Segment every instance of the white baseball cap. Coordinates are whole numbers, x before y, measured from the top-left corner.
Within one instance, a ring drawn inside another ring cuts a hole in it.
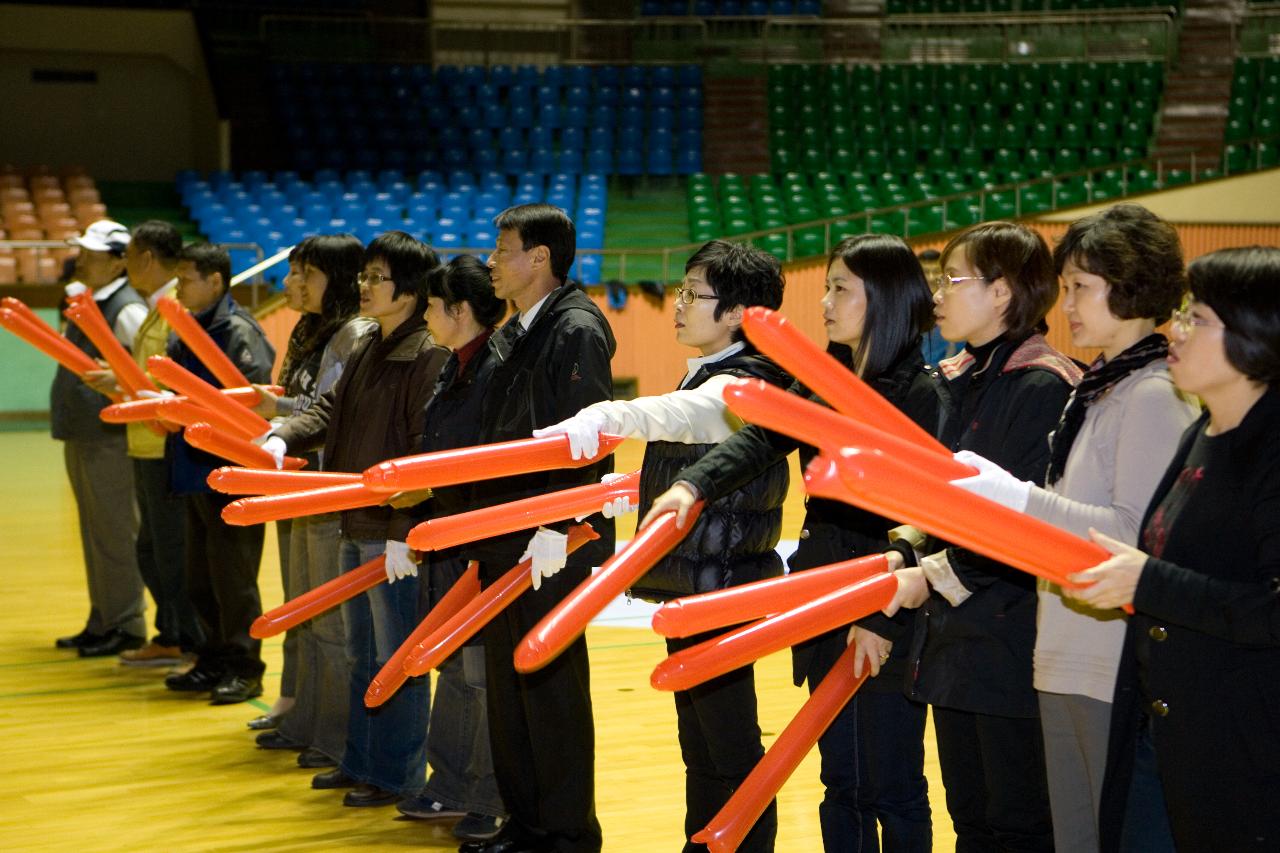
[[[130,233],[125,226],[117,222],[103,219],[95,222],[88,226],[82,235],[67,239],[69,244],[93,251],[109,252],[117,255],[121,255],[130,241]]]

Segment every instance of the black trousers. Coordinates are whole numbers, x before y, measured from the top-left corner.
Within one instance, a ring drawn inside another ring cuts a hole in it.
[[[1052,851],[1054,847],[1040,719],[1036,718],[1010,718],[932,707],[946,802],[957,836],[956,853],[1004,853],[1008,851]]]
[[[531,628],[587,576],[589,570],[569,568],[542,582],[540,590],[528,590],[488,624],[483,634],[486,662],[488,720],[495,773],[501,798],[511,814],[513,831],[543,836],[553,849],[562,853],[597,853],[602,847],[602,831],[594,809],[594,772],[595,742],[586,638],[580,638],[544,669],[525,675],[516,672],[512,661],[515,648]],[[481,577],[490,582],[514,565],[514,559],[505,566],[481,566]]]
[[[167,464],[163,459],[135,459],[133,463],[135,492],[139,509],[140,523],[136,547],[138,565],[143,581],[156,604],[155,627],[157,632],[156,643],[163,646],[179,646],[185,651],[194,651],[202,642],[202,632],[187,590],[185,567],[185,506],[183,500],[172,495],[169,488]]]
[[[706,851],[708,847],[688,840],[711,821],[764,755],[758,718],[753,666],[746,666],[675,694],[679,743],[686,770],[685,852]],[[738,848],[743,853],[760,853],[773,850],[777,832],[776,800],[769,805]],[[673,653],[720,635],[717,631],[684,638],[666,640],[668,651]]]
[[[204,641],[197,649],[199,666],[231,675],[260,678],[265,668],[260,656],[261,642],[250,637],[248,628],[262,612],[257,580],[264,541],[264,527],[260,524],[243,527],[231,526],[222,521],[220,512],[235,496],[212,493],[198,493],[186,496],[186,577],[189,594],[204,633]]]

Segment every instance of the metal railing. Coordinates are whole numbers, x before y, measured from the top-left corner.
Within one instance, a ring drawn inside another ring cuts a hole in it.
[[[576,19],[540,22],[460,22],[401,17],[265,14],[259,20],[259,37],[270,55],[278,59],[451,64],[633,64],[703,62],[726,52],[725,44],[746,40],[758,46],[732,48],[735,59],[746,62],[881,61],[886,58],[882,43],[897,38],[920,44],[901,60],[928,61],[984,60],[1023,61],[1074,56],[1092,59],[1165,58],[1174,47],[1176,9],[1169,7],[1151,10],[1095,10],[1077,13],[1036,13],[874,16],[842,18],[769,17],[652,17],[622,20]],[[1050,52],[1048,44],[1063,43],[1063,29],[1079,30],[1082,49],[1070,53]],[[1000,50],[977,57],[967,45],[974,39],[1000,39]],[[1155,36],[1140,34],[1144,26]],[[856,43],[868,49],[849,50]]]
[[[820,42],[825,61],[865,60],[867,55],[859,51],[842,52],[842,45],[861,42],[868,27],[878,28],[879,61],[932,62],[996,61],[1023,62],[1070,58],[1097,59],[1168,59],[1176,46],[1176,7],[1147,10],[1099,10],[1078,14],[1046,13],[906,15],[877,19],[801,19],[778,18],[769,20],[762,31],[762,62],[812,61],[788,56],[797,42]],[[1079,41],[1079,49],[1063,49],[1075,43],[1063,37],[1063,29],[1070,29]],[[908,45],[904,55],[896,57],[898,42]]]

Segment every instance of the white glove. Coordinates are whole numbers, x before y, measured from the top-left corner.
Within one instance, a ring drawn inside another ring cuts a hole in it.
[[[590,408],[586,408],[569,418],[551,426],[534,430],[532,435],[537,438],[563,434],[568,436],[571,455],[573,460],[594,457],[599,449],[599,433],[609,420],[603,412]]]
[[[1021,481],[995,463],[971,451],[963,450],[954,454],[954,460],[978,468],[979,474],[955,480],[951,484],[1019,512],[1025,512],[1033,484],[1028,481]]]
[[[531,559],[531,575],[533,590],[540,590],[542,578],[550,578],[560,571],[567,563],[567,536],[545,527],[539,527],[535,533],[520,560]]]
[[[624,496],[605,502],[602,507],[601,512],[605,518],[615,518],[638,510],[639,506],[638,502],[633,504],[629,496]],[[601,479],[601,484],[610,485],[627,476],[626,474],[611,473],[604,475]]]
[[[161,390],[141,389],[136,392],[136,397],[144,399],[162,399],[176,396],[173,391],[167,390]]]
[[[261,443],[261,447],[270,454],[278,471],[283,468],[283,462],[288,449],[285,441],[281,438],[275,435],[268,435]]]
[[[418,576],[418,571],[417,563],[413,558],[411,550],[405,541],[387,540],[385,548],[385,569],[388,582],[393,583],[408,576]]]

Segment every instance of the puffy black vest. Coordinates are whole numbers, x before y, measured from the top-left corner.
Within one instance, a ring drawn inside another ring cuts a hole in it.
[[[706,592],[781,575],[784,566],[775,549],[781,535],[782,508],[789,486],[789,468],[784,458],[769,466],[744,486],[707,505],[689,534],[664,559],[631,588],[635,596],[652,601],[664,601],[690,594]],[[679,472],[709,451],[715,444],[687,444],[671,442],[648,442],[641,470],[640,498],[642,518],[653,501],[670,487]],[[714,375],[729,374],[744,378],[758,378],[783,387],[791,378],[765,357],[748,348],[724,360],[704,366],[684,388],[696,388]]]
[[[109,399],[93,390],[65,367],[59,366],[50,389],[50,406],[51,436],[57,440],[71,440],[94,441],[113,435],[122,435],[125,429],[123,425],[106,424],[99,419],[99,412],[110,403]],[[109,328],[113,329],[120,311],[128,304],[147,304],[127,282],[106,299],[98,303]],[[99,358],[101,354],[75,323],[68,323],[65,334],[69,341],[95,359]]]

